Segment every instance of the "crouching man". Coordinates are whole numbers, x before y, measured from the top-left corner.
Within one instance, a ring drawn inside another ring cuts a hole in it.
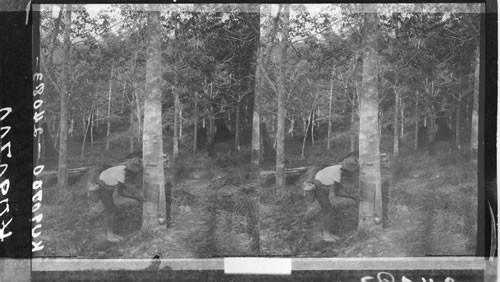
[[[343,176],[350,176],[359,170],[359,164],[357,159],[353,157],[348,157],[339,164],[337,165],[322,167],[313,167],[306,172],[306,178],[302,185],[307,201],[311,203],[316,200],[319,202],[321,210],[322,232],[323,241],[332,242],[338,241],[339,237],[330,233],[331,226],[331,222],[333,215],[333,207],[329,199],[330,189],[336,196],[350,198],[358,202],[356,198],[345,194],[341,192],[342,187],[341,182]]]
[[[113,193],[116,188],[118,193],[121,196],[137,200],[141,202],[144,198],[133,194],[128,191],[125,182],[126,176],[132,176],[138,173],[142,170],[142,161],[138,158],[132,158],[124,165],[119,165],[111,167],[101,172],[99,176],[98,183],[99,188],[98,193],[98,197],[103,204],[105,209],[106,225],[106,237],[109,242],[119,242],[124,238],[114,233],[114,230],[118,209],[113,200]]]

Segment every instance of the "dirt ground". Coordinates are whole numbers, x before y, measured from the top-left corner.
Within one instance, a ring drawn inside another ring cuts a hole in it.
[[[297,183],[282,191],[276,191],[273,186],[258,188],[260,256],[324,257],[396,257],[442,255],[473,255],[475,247],[477,196],[475,168],[463,158],[455,154],[431,156],[424,154],[409,154],[401,158],[384,173],[389,185],[385,200],[387,211],[382,230],[368,234],[357,231],[358,206],[353,200],[342,198],[331,198],[335,211],[335,234],[341,239],[334,243],[326,243],[320,239],[319,204],[307,204]],[[244,169],[211,167],[211,161],[202,154],[186,158],[184,165],[189,169],[175,187],[173,194],[172,221],[170,226],[161,225],[147,232],[140,231],[142,210],[138,202],[115,195],[116,202],[120,210],[117,233],[126,239],[119,244],[105,241],[105,229],[102,204],[89,198],[87,191],[77,183],[64,192],[50,185],[44,186],[43,229],[41,237],[46,247],[36,255],[44,257],[117,258],[193,258],[258,255],[250,248],[252,239],[244,212],[238,212],[224,207],[227,197],[238,199],[248,197],[239,189],[244,186],[257,186],[254,179]],[[302,160],[302,163],[322,162],[337,158],[328,155],[321,159],[312,150],[310,159]],[[209,207],[218,207],[215,212],[209,212]],[[211,197],[215,193],[221,197]],[[356,193],[353,185],[351,192]]]

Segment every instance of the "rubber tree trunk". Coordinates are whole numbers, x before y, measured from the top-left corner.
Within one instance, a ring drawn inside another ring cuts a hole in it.
[[[393,156],[396,157],[399,155],[399,113],[400,109],[399,108],[400,106],[399,101],[400,97],[399,86],[399,78],[397,70],[395,73],[395,78],[394,89],[395,97],[394,120],[393,128],[394,132],[393,141]],[[399,13],[394,13],[393,18],[396,23],[395,30],[395,38],[394,42],[396,43],[398,42],[399,28],[399,23],[398,19],[399,17]]]
[[[93,132],[95,116],[95,110],[93,110],[91,114],[91,117],[90,132],[91,145],[93,148],[94,142],[94,136]]]
[[[471,144],[470,148],[471,154],[471,159],[475,162],[477,162],[478,142],[478,106],[479,92],[480,84],[479,86],[480,64],[480,47],[481,46],[477,45],[475,53],[474,68],[474,81],[473,98],[472,109],[471,122],[472,120],[471,129]]]
[[[175,164],[179,154],[179,112],[180,104],[178,92],[175,88],[176,87],[172,86],[172,90],[174,97],[174,117],[173,148],[173,157],[172,161],[174,165]]]
[[[415,129],[414,146],[414,150],[417,151],[419,146],[418,142],[419,128],[419,92],[417,91],[416,95],[416,99],[415,116]]]
[[[360,127],[359,138],[360,176],[359,180],[360,194],[359,220],[358,229],[376,229],[375,220],[382,219],[381,186],[380,157],[379,147],[380,141],[379,129],[378,89],[378,53],[377,49],[378,27],[378,17],[376,13],[364,13],[365,22],[363,38],[365,42],[365,46],[363,51],[362,92],[360,96]]]
[[[133,120],[134,113],[133,115],[133,110],[131,107],[130,118],[129,116],[130,128],[129,145],[129,153],[133,153],[134,151],[134,135],[132,129],[133,131],[133,126],[134,118]]]
[[[355,135],[353,134],[351,134],[350,143],[350,150],[351,152],[355,151]],[[355,124],[355,113],[354,108],[351,112],[351,128],[354,128]]]
[[[405,122],[405,106],[404,101],[402,97],[400,97],[401,117],[401,128],[400,133],[402,137],[404,136]]]
[[[194,113],[193,140],[193,153],[196,153],[197,149],[198,135],[198,119],[199,121],[198,112],[198,95],[196,91],[194,101]]]
[[[181,103],[179,98],[179,106],[178,104],[179,110],[179,142],[182,142],[183,136],[183,108],[182,101]]]
[[[61,86],[60,109],[59,146],[58,169],[58,186],[61,188],[68,188],[68,182],[66,169],[67,167],[67,137],[68,133],[67,122],[68,99],[69,93],[68,94],[69,84],[69,66],[71,42],[70,41],[72,4],[66,4],[66,12],[64,22],[65,27],[64,30],[64,40],[63,47],[64,51],[63,56],[63,70],[61,79],[62,83]]]
[[[162,120],[161,97],[161,36],[160,15],[160,11],[149,11],[148,16],[147,25],[149,42],[146,51],[146,88],[144,106],[143,152],[143,163],[144,167],[143,180],[143,186],[144,196],[142,230],[150,229],[158,224],[158,217],[159,197],[159,193],[164,191],[165,181],[163,155]]]
[[[359,106],[359,95],[357,78],[358,66],[357,62],[359,54],[356,51],[352,59],[352,71],[351,76],[353,79],[353,91],[354,91],[351,104],[351,127],[350,146],[350,150],[352,153],[355,149],[355,140],[357,136],[353,133],[359,133],[359,125],[357,128],[353,128],[357,125],[355,124],[356,118],[356,113],[359,113],[360,109]],[[346,91],[346,95],[348,94]]]
[[[311,113],[308,115],[307,124],[303,118],[304,122],[304,135],[302,143],[301,154],[301,159],[304,159],[305,157],[305,146],[307,139],[307,135],[309,128],[311,125],[311,116],[312,110],[311,108]]]
[[[237,151],[240,151],[240,110],[241,112],[240,105],[241,103],[239,97],[237,103],[236,108],[235,127],[235,147]]]
[[[107,122],[107,128],[105,149],[108,150],[109,150],[109,144],[110,126],[110,118],[111,104],[112,86],[112,78],[114,67],[113,69],[113,65],[111,69],[109,84],[108,99]]]
[[[327,150],[330,150],[331,137],[332,115],[332,107],[333,89],[333,79],[334,71],[332,71],[332,77],[330,81],[330,87],[329,104],[328,121],[327,140]]]
[[[457,103],[455,115],[455,140],[456,148],[457,150],[461,150],[460,131],[460,122],[461,116],[460,114],[461,110],[461,106],[460,99]]]
[[[279,60],[278,81],[277,80],[278,96],[277,100],[278,108],[277,116],[276,147],[276,184],[277,188],[281,188],[285,186],[285,151],[285,122],[286,114],[285,103],[286,95],[285,91],[286,79],[285,68],[287,44],[288,44],[288,36],[289,14],[290,4],[284,4],[284,11],[282,15],[282,27],[281,31],[282,35],[280,42],[278,60]]]
[[[251,161],[254,166],[258,168],[260,167],[262,153],[261,149],[260,118],[261,99],[262,85],[262,77],[260,69],[261,69],[262,58],[261,47],[258,47],[256,56],[257,58],[257,64],[255,72],[255,81],[254,102],[252,122],[252,148]]]
[[[138,127],[137,136],[139,137],[138,139],[140,142],[140,138],[142,135],[143,122],[141,106],[139,96],[137,92],[137,84],[138,83],[134,82],[134,90],[135,108],[137,117]]]
[[[92,110],[93,112],[93,104],[92,107],[88,116],[87,120],[87,124],[84,134],[82,142],[81,155],[81,159],[85,158],[84,157],[85,144],[86,142],[87,134],[89,130],[91,115]]]
[[[178,81],[176,74],[174,74],[174,82],[172,86],[172,91],[174,95],[174,119],[173,148],[172,165],[175,165],[179,154],[179,136],[180,130],[179,132],[180,105],[180,101],[179,94],[176,88]],[[171,17],[172,24],[174,27],[174,40],[178,40],[178,29],[177,14],[173,13]]]
[[[399,155],[399,123],[400,103],[400,95],[399,91],[397,73],[396,76],[396,80],[394,88],[395,96],[395,101],[394,120],[393,127],[394,131],[393,144],[393,156],[396,157]]]
[[[315,116],[314,111],[315,113],[314,109],[311,114],[311,140],[313,148],[315,144],[314,134],[315,120]]]

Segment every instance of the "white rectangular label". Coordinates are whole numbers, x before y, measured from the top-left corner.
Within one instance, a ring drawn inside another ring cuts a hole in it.
[[[224,258],[224,274],[257,274],[280,275],[291,275],[292,265],[292,260],[289,258]]]

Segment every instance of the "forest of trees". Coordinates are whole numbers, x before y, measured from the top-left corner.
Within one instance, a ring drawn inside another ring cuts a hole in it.
[[[275,170],[275,190],[286,189],[286,170],[306,159],[314,146],[323,146],[323,151],[359,151],[360,170],[359,187],[363,190],[359,208],[359,228],[375,228],[374,220],[382,214],[381,191],[382,183],[380,154],[389,154],[395,162],[399,156],[422,150],[457,150],[477,159],[480,35],[480,13],[470,13],[478,7],[465,5],[444,9],[437,5],[419,6],[419,10],[412,4],[395,6],[387,5],[306,5],[240,5],[158,6],[112,4],[92,15],[81,5],[49,5],[42,9],[41,39],[42,69],[46,79],[45,136],[42,162],[51,163],[58,169],[58,187],[68,187],[66,169],[88,163],[90,150],[101,139],[105,149],[126,154],[143,150],[144,175],[143,189],[161,190],[165,182],[163,154],[172,155],[172,167],[187,154],[208,151],[212,157],[226,150],[238,152],[260,170]],[[156,224],[157,197],[147,198],[143,206],[143,227]],[[297,143],[297,160],[288,155],[290,142]],[[80,158],[68,158],[69,148]]]

